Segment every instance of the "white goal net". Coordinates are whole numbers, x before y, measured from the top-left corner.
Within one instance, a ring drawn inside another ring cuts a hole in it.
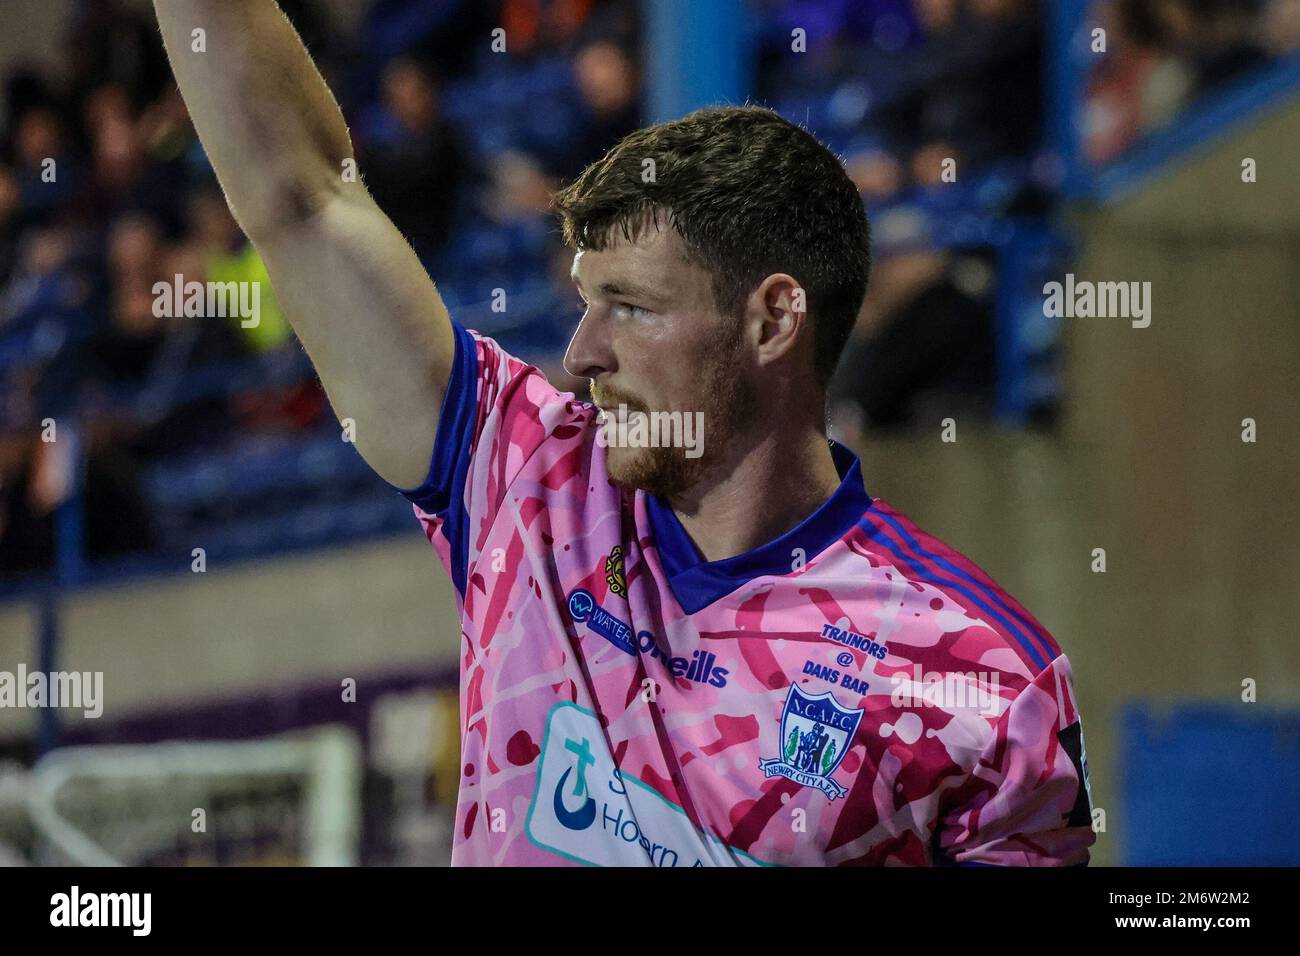
[[[37,865],[284,865],[347,866],[359,863],[363,759],[359,742],[350,728],[331,726],[250,742],[172,742],[147,745],[70,747],[57,750],[38,761],[23,782],[23,855]],[[11,784],[7,816],[12,828],[14,803]]]

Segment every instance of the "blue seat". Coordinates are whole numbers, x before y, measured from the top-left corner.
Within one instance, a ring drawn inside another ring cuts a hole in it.
[[[1178,706],[1162,714],[1143,704],[1132,705],[1122,716],[1122,784],[1125,794],[1123,826],[1127,866],[1294,866],[1300,863],[1300,834],[1295,823],[1300,801],[1300,712],[1269,710],[1262,704],[1231,705],[1194,704]]]

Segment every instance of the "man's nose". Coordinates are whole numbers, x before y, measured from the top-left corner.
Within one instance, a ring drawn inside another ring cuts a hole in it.
[[[587,315],[579,323],[567,348],[563,362],[563,367],[569,374],[579,378],[596,378],[603,373],[614,371],[612,355],[607,343],[603,341],[597,322]]]

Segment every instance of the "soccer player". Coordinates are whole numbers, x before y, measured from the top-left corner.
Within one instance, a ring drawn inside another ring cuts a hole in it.
[[[1086,862],[1093,837],[1079,717],[1067,659],[1041,624],[982,571],[868,492],[858,457],[826,436],[826,387],[864,296],[869,266],[869,229],[860,199],[836,157],[805,131],[761,107],[715,108],[632,133],[555,197],[565,237],[575,250],[571,275],[585,306],[564,360],[571,374],[590,379],[594,405],[555,390],[538,370],[453,319],[407,244],[349,170],[352,154],[344,119],[291,27],[271,0],[161,0],[155,5],[174,72],[235,216],[264,257],[279,300],[314,362],[338,416],[354,420],[357,447],[376,471],[405,494],[454,582],[461,614],[461,752],[454,865],[1072,865]]]

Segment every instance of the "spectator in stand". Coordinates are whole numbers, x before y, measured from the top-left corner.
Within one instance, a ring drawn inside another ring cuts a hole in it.
[[[94,283],[95,270],[85,253],[86,235],[64,221],[28,227],[18,236],[12,272],[0,295],[0,333],[26,337],[31,358],[42,361],[61,347],[71,336],[88,331],[104,314],[102,302]]]
[[[65,430],[62,442],[44,442],[35,432],[0,437],[0,574],[19,574],[51,569],[55,560],[55,509],[64,500],[74,466],[67,454],[75,439]],[[140,491],[133,462],[110,444],[88,453],[83,480],[86,556],[94,561],[146,549],[154,542],[151,513]]]
[[[543,55],[569,48],[597,4],[597,0],[504,0],[501,4],[501,23],[508,39],[510,52],[517,56]]]
[[[109,221],[130,210],[144,210],[159,220],[170,233],[182,228],[183,213],[182,209],[187,171],[184,161],[178,157],[167,160],[150,154],[141,125],[124,88],[110,85],[100,88],[88,97],[84,112],[86,127],[90,135],[91,164],[89,175],[81,181],[74,212],[83,221],[95,223]]]
[[[376,200],[425,260],[443,246],[450,234],[457,203],[470,174],[469,161],[456,129],[441,116],[437,85],[430,71],[414,58],[402,56],[390,62],[383,73],[383,116],[372,132],[373,137],[362,158],[367,185]]]
[[[573,60],[573,81],[579,100],[573,134],[558,142],[533,142],[526,150],[508,152],[494,157],[492,166],[496,187],[495,205],[499,215],[505,217],[548,214],[550,206],[550,195],[563,183],[576,177],[586,165],[600,158],[609,147],[640,125],[639,70],[631,55],[618,43],[607,37],[584,43]]]
[[[1197,96],[1230,83],[1261,65],[1267,60],[1267,52],[1261,42],[1256,3],[1252,0],[1161,0],[1156,6],[1166,27],[1168,45],[1172,52],[1190,63],[1196,84],[1192,95]]]
[[[463,76],[474,65],[477,53],[486,49],[491,30],[502,25],[500,0],[376,0],[369,8],[362,25],[361,46],[379,65],[408,53],[438,65],[443,76],[449,78]],[[372,86],[374,77],[372,73],[366,86]]]
[[[257,323],[247,327],[239,316],[211,317],[206,321],[222,326],[221,335],[239,339],[245,354],[260,354],[275,350],[294,340],[293,333],[278,304],[265,265],[255,248],[238,227],[216,183],[212,182],[195,189],[188,202],[189,241],[197,254],[199,270],[182,272],[185,278],[213,282],[258,284],[259,314]],[[205,354],[205,358],[230,358],[236,350],[225,347],[219,355]]]
[[[1300,51],[1300,3],[1295,0],[1270,0],[1263,15],[1261,32],[1265,49],[1271,57],[1284,57]]]
[[[259,291],[259,322],[247,328],[238,316],[203,318],[209,335],[195,347],[195,364],[208,363],[240,354],[262,356],[273,367],[291,367],[301,354],[296,339],[279,306],[264,263],[256,249],[239,228],[214,180],[196,189],[189,201],[189,239],[173,248],[177,265],[168,272],[219,283],[257,283]],[[255,388],[233,396],[231,409],[240,428],[247,433],[266,430],[298,431],[319,422],[327,413],[323,393],[314,376],[306,381]],[[225,400],[212,399],[208,414],[217,418],[216,402]]]
[[[1274,44],[1269,40],[1268,25],[1286,23],[1286,13],[1270,5],[1263,17],[1253,0],[1119,0],[1093,7],[1109,39],[1109,54],[1089,77],[1084,125],[1085,155],[1094,164],[1114,160],[1147,132],[1167,126],[1191,101],[1236,80],[1265,63]],[[1283,0],[1293,8],[1300,7],[1294,0]]]
[[[955,0],[761,0],[763,30],[759,46],[760,74],[787,60],[796,30],[801,30],[808,56],[801,55],[803,70],[812,72],[841,69],[863,54],[894,53],[917,46],[922,40],[928,18],[936,18],[950,7],[955,12]]]
[[[607,149],[640,124],[639,70],[630,53],[612,39],[597,39],[579,49],[574,62],[574,77],[583,111],[579,135],[569,143],[568,149],[551,157],[550,171],[566,180],[573,178],[588,164],[599,158]]]
[[[73,18],[65,40],[67,60],[73,70],[70,89],[74,105],[79,106],[97,91],[108,85],[122,90],[131,110],[138,110],[156,99],[172,81],[158,29],[146,9],[117,0],[82,0],[72,8]]]
[[[917,6],[926,40],[917,55],[923,82],[884,109],[878,118],[892,140],[910,154],[909,176],[921,186],[939,185],[943,159],[954,158],[962,169],[987,167],[1003,159],[1026,156],[1041,145],[1044,106],[1042,98],[1043,42],[1037,4],[1028,0],[971,0],[963,6],[949,0],[929,0]]]
[[[20,202],[25,220],[29,222],[48,222],[57,216],[59,208],[66,205],[76,181],[76,169],[70,154],[62,120],[51,106],[39,106],[26,112],[18,119],[15,140],[15,175],[20,193]]]
[[[105,265],[108,321],[85,339],[71,341],[55,358],[41,380],[45,413],[60,416],[77,411],[87,402],[97,407],[106,404],[114,387],[148,384],[168,333],[164,321],[153,314],[151,285],[157,278],[162,245],[159,224],[151,217],[140,213],[123,216],[109,230]]]
[[[156,306],[155,282],[173,282],[167,270],[181,267],[177,254],[181,247],[165,242],[159,222],[146,213],[135,212],[120,217],[109,229],[106,262],[109,322],[83,340],[72,342],[50,363],[41,380],[44,414],[63,416],[73,413],[100,420],[93,432],[95,451],[111,443],[140,456],[158,455],[218,439],[229,430],[228,403],[223,396],[202,396],[187,400],[181,391],[185,372],[241,353],[233,327],[217,317],[166,317]]]
[[[901,164],[893,153],[878,142],[870,142],[850,150],[846,162],[846,171],[869,207],[887,202],[896,197],[905,184],[905,173]]]
[[[837,421],[854,420],[876,430],[904,427],[925,416],[921,413],[926,402],[939,402],[945,416],[959,409],[985,415],[991,410],[994,363],[992,311],[959,278],[951,255],[934,247],[927,220],[920,213],[900,210],[881,216],[873,227],[874,260],[869,291],[832,388]],[[844,415],[844,404],[852,405],[854,414]]]
[[[0,162],[0,289],[7,282],[14,265],[21,226],[20,220],[23,214],[22,193],[16,177],[8,166]],[[3,324],[4,316],[0,313],[0,324]]]

